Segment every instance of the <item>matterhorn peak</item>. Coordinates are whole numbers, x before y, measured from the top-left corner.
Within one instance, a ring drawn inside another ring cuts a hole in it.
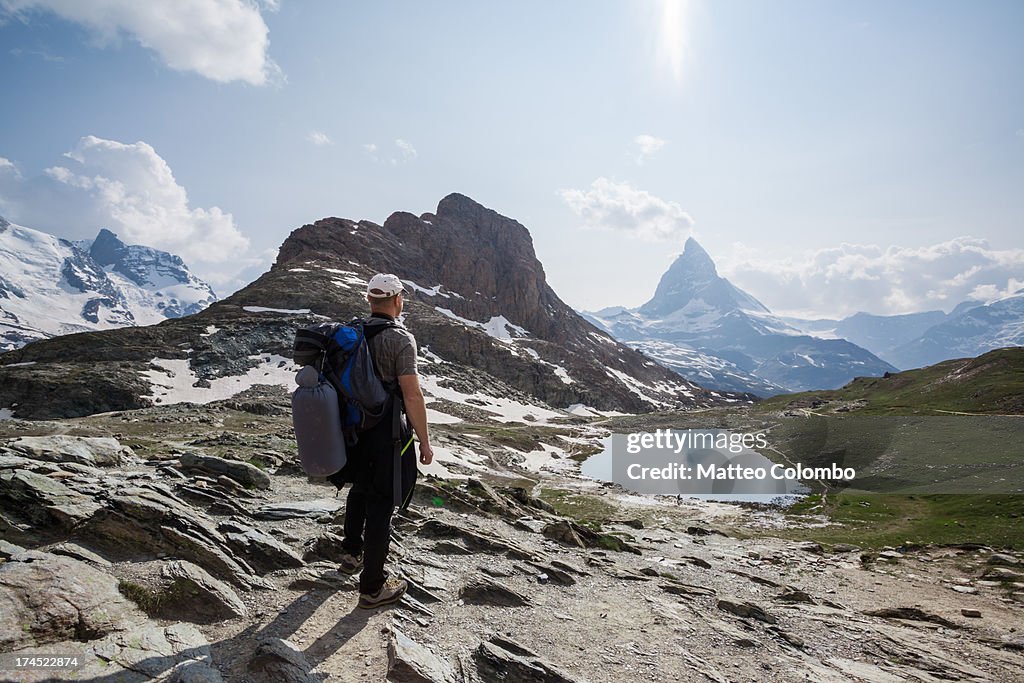
[[[714,261],[693,237],[689,237],[685,243],[683,251],[676,259],[662,277],[652,299],[641,307],[641,312],[650,315],[664,315],[683,308],[693,299],[720,281]]]

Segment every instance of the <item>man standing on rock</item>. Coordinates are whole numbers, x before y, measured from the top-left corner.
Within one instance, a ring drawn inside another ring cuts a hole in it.
[[[402,474],[395,471],[395,438],[392,419],[382,419],[377,425],[359,434],[358,442],[348,450],[349,461],[357,467],[347,475],[354,483],[347,498],[344,527],[343,555],[340,559],[339,570],[352,575],[360,570],[358,607],[369,609],[397,602],[407,589],[406,580],[388,576],[384,569],[390,543],[390,526],[394,508],[403,502],[395,499],[395,477]],[[368,345],[376,370],[385,386],[392,390],[392,400],[398,400],[407,419],[401,420],[401,444],[409,443],[408,422],[419,440],[420,463],[431,464],[433,453],[429,441],[425,402],[419,383],[417,371],[417,346],[414,336],[397,320],[403,309],[405,289],[398,277],[392,274],[376,274],[369,280],[366,295],[371,314],[365,329],[376,327],[375,319],[386,321],[373,335],[367,334]]]

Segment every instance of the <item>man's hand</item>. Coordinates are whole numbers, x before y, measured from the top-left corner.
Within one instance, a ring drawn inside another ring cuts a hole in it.
[[[420,442],[419,446],[420,454],[420,464],[427,465],[431,464],[433,457],[433,450],[429,443]]]

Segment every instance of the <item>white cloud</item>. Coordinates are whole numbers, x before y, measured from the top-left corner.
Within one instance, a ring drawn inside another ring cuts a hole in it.
[[[4,157],[0,157],[0,172],[12,172],[17,173],[17,169],[13,162],[8,159]]]
[[[662,139],[648,134],[640,134],[633,139],[636,146],[636,151],[634,159],[637,164],[641,165],[650,157],[660,150],[667,144],[667,140]]]
[[[15,174],[0,172],[0,202],[13,222],[67,237],[93,237],[100,227],[109,228],[127,243],[141,244],[178,254],[205,277],[207,273],[220,271],[225,263],[234,268],[246,255],[250,242],[238,229],[231,214],[215,206],[209,208],[191,207],[185,188],[177,183],[169,166],[150,145],[144,142],[129,144],[87,136],[65,155],[66,162],[47,168],[41,176],[25,179]]]
[[[412,162],[418,157],[417,151],[413,145],[407,141],[399,138],[394,141],[394,148],[393,152],[389,153],[382,149],[375,143],[367,143],[362,146],[365,155],[375,163],[382,163],[396,166]]]
[[[412,144],[402,139],[397,139],[393,142],[399,151],[397,160],[393,159],[392,164],[409,162],[416,159],[418,155],[416,150]]]
[[[333,144],[332,140],[323,132],[314,130],[309,133],[307,137],[308,141],[317,146],[328,146]]]
[[[259,10],[275,11],[277,0],[261,5],[245,0],[0,0],[0,13],[28,19],[33,12],[51,12],[67,20],[88,27],[99,45],[110,45],[125,36],[154,51],[168,67],[181,71],[192,71],[218,82],[244,81],[254,85],[263,85],[281,78],[281,71],[268,55],[269,30]]]
[[[878,314],[896,314],[938,309],[949,310],[962,301],[970,299],[992,300],[1012,293],[1024,286],[1024,249],[994,249],[985,240],[969,237],[961,237],[944,242],[920,247],[908,247],[848,244],[812,251],[782,261],[767,261],[756,251],[739,245],[732,251],[732,259],[722,259],[721,270],[736,284],[761,300],[777,313],[821,317],[842,317],[860,311]]]
[[[587,227],[625,232],[649,241],[660,240],[681,241],[684,236],[688,235],[694,223],[692,218],[677,203],[661,199],[645,191],[633,187],[628,183],[617,183],[601,176],[593,182],[589,190],[567,189],[560,190],[559,194],[573,212],[583,219]]]

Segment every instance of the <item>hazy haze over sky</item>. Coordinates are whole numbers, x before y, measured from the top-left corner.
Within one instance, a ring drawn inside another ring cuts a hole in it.
[[[732,280],[778,312],[825,316],[950,308],[969,296],[993,298],[1024,286],[1024,91],[1022,84],[1024,4],[1017,2],[679,2],[609,1],[474,3],[194,0],[0,0],[0,77],[6,98],[0,113],[0,213],[15,222],[77,240],[108,226],[124,239],[178,252],[223,295],[264,271],[290,230],[328,215],[381,222],[393,211],[427,212],[449,192],[461,192],[529,227],[551,285],[571,306],[588,309],[643,303],[688,236],[696,237]]]

